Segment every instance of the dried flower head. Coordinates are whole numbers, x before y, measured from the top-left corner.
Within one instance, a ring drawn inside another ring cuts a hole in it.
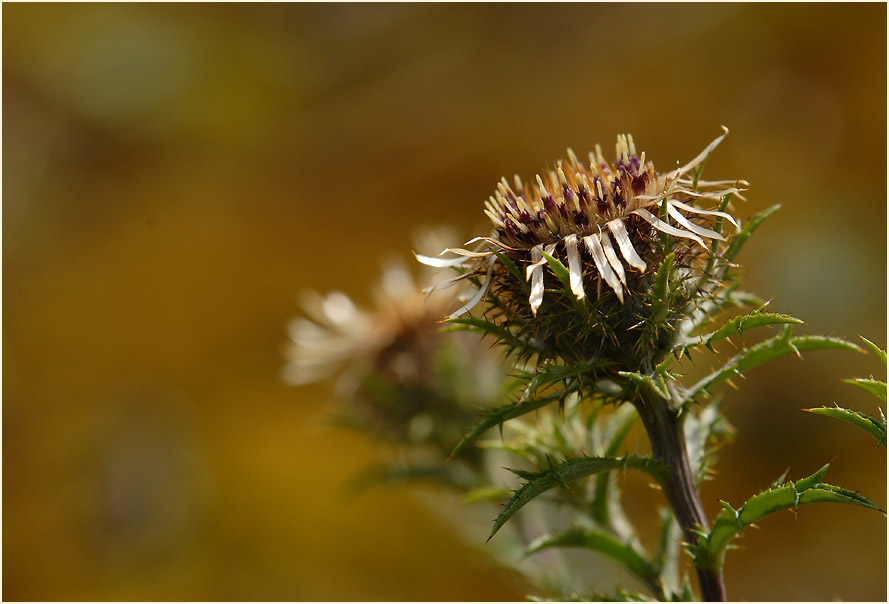
[[[435,325],[449,302],[446,298],[436,298],[428,305],[413,277],[403,264],[392,262],[384,267],[381,280],[375,294],[375,309],[371,311],[361,309],[344,293],[335,291],[322,295],[312,290],[304,291],[301,297],[306,316],[293,319],[287,327],[291,341],[286,352],[289,361],[284,368],[283,379],[292,386],[313,382],[360,362],[370,363],[400,342],[417,339],[422,341],[424,335],[435,334]]]
[[[423,294],[422,287],[434,282],[437,271],[428,271],[417,280],[401,261],[391,260],[384,268],[381,281],[375,291],[375,309],[361,310],[345,293],[335,292],[324,295],[309,290],[303,294],[304,316],[293,319],[289,326],[290,343],[285,352],[288,362],[283,369],[283,379],[292,385],[303,385],[338,373],[338,397],[347,404],[341,420],[394,441],[437,442],[448,452],[465,426],[473,420],[479,400],[474,395],[488,396],[500,383],[481,384],[493,371],[499,377],[502,371],[488,349],[466,334],[447,334],[440,330],[440,320],[454,301],[448,293]],[[442,241],[442,233],[426,233],[426,246]],[[472,364],[480,365],[480,371],[471,372]],[[462,376],[459,383],[451,377]]]
[[[660,175],[643,152],[638,155],[632,135],[618,135],[615,161],[607,162],[598,145],[585,164],[569,149],[567,157],[529,185],[516,176],[511,186],[504,177],[486,203],[485,213],[493,224],[493,234],[469,240],[466,245],[478,244],[476,249],[448,248],[435,257],[417,255],[420,262],[433,267],[454,267],[462,274],[436,286],[442,288],[468,278],[477,286],[471,298],[449,317],[454,318],[470,310],[486,296],[506,327],[516,327],[559,356],[590,355],[594,346],[586,346],[577,338],[602,340],[602,336],[624,339],[618,332],[644,324],[657,269],[670,254],[678,280],[688,279],[712,240],[725,240],[722,234],[711,227],[716,219],[738,224],[723,208],[704,207],[700,204],[716,205],[730,194],[739,195],[745,181],[705,181],[698,179],[705,159],[727,134],[727,129],[688,164]],[[545,302],[545,292],[561,289],[577,301],[591,300],[586,309],[574,314],[571,300],[553,300],[546,319],[562,318],[541,331],[534,321]]]

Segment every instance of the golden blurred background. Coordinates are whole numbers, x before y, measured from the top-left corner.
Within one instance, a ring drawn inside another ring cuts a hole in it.
[[[16,600],[516,600],[526,587],[513,574],[496,569],[483,553],[484,534],[463,540],[411,491],[375,490],[355,500],[344,496],[341,485],[380,454],[366,438],[322,424],[331,393],[323,386],[288,388],[280,379],[286,323],[298,312],[297,292],[343,290],[364,304],[388,249],[407,256],[417,227],[450,224],[465,240],[485,224],[481,205],[501,175],[531,176],[570,147],[583,152],[628,131],[661,169],[689,160],[727,124],[732,133],[708,162],[707,177],[749,179],[749,202],[736,208],[743,219],[776,202],[784,205],[744,250],[748,288],[773,301],[771,309],[800,316],[817,332],[886,344],[886,6],[882,4],[484,4],[81,4],[5,4],[3,12],[3,598]],[[876,357],[829,351],[753,371],[727,402],[738,435],[702,494],[711,518],[724,498],[737,506],[787,469],[798,479],[831,460],[830,482],[858,490],[886,510],[886,453],[852,428],[799,410],[835,402],[876,414],[875,398],[841,383],[842,377],[886,376]],[[727,581],[731,598],[754,600],[886,600],[886,519],[878,513],[841,506],[814,506],[766,520],[728,556]]]

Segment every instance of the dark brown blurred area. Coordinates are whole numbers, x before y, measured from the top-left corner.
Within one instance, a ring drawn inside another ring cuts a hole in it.
[[[749,202],[736,207],[742,219],[776,202],[784,207],[750,242],[741,259],[750,268],[747,287],[809,323],[809,331],[886,344],[886,6],[882,4],[478,5],[5,4],[3,12],[3,597],[8,600],[516,600],[526,587],[473,550],[487,535],[467,543],[408,492],[379,490],[352,500],[341,485],[379,455],[366,438],[322,425],[330,391],[322,387],[287,388],[280,379],[286,322],[299,311],[295,295],[304,288],[344,291],[363,304],[388,249],[408,256],[416,228],[450,223],[464,240],[485,224],[481,205],[502,175],[531,176],[571,147],[583,153],[628,131],[661,169],[689,160],[727,125],[732,133],[707,163],[706,177],[749,179]],[[722,451],[718,477],[704,487],[704,502],[712,518],[722,498],[737,505],[788,469],[798,479],[831,461],[828,481],[859,491],[886,510],[886,453],[853,428],[799,409],[836,402],[876,415],[875,399],[840,382],[844,377],[886,376],[876,357],[830,350],[752,371],[727,398],[728,415],[739,431],[735,444]],[[868,510],[827,504],[768,519],[727,556],[727,584],[733,600],[886,600],[886,519]]]

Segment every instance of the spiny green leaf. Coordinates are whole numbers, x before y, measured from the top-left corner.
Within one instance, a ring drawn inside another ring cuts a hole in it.
[[[545,363],[534,371],[522,373],[522,377],[528,381],[524,396],[531,395],[540,389],[571,378],[581,379],[585,374],[593,372],[605,366],[603,363],[569,364]]]
[[[491,428],[502,425],[506,421],[540,409],[554,402],[562,402],[568,395],[577,390],[584,375],[592,373],[604,366],[603,364],[589,363],[574,365],[566,365],[546,363],[536,371],[523,373],[520,377],[528,382],[523,394],[519,401],[485,411],[482,420],[472,428],[454,448],[450,457],[454,457],[466,446]],[[573,380],[574,384],[552,393],[538,397],[531,396],[536,392],[565,380]]]
[[[863,389],[881,399],[884,403],[887,402],[887,383],[871,378],[855,378],[844,380],[844,383]]]
[[[544,535],[528,545],[527,554],[535,553],[551,547],[580,547],[601,553],[613,559],[621,564],[647,584],[656,584],[659,578],[658,570],[629,544],[622,542],[613,535],[600,531],[576,528],[561,532]]]
[[[675,258],[675,253],[671,252],[664,259],[657,271],[653,291],[651,297],[651,308],[650,321],[655,322],[660,322],[665,318],[669,308],[669,283],[673,270],[673,266]]]
[[[557,258],[541,250],[542,254],[550,268],[562,284],[566,292],[571,292],[570,281],[570,274],[568,268]]]
[[[856,426],[874,436],[877,440],[878,444],[886,448],[887,444],[887,427],[885,415],[880,421],[870,416],[860,412],[848,409],[838,407],[828,408],[829,407],[806,409],[805,411],[841,420]]]
[[[726,259],[730,262],[734,262],[741,250],[743,246],[755,230],[768,218],[782,207],[778,204],[759,212],[753,216],[731,240],[725,255]]]
[[[687,347],[701,345],[708,346],[715,342],[756,327],[765,325],[782,324],[804,324],[802,320],[789,315],[773,313],[764,313],[756,311],[748,314],[732,317],[718,329],[710,333],[690,338],[682,346]]]
[[[623,458],[589,457],[568,459],[561,463],[552,465],[549,469],[535,473],[524,472],[519,474],[528,481],[519,488],[506,504],[495,522],[489,538],[493,537],[506,521],[526,504],[545,492],[559,485],[565,485],[578,479],[606,471],[621,469],[635,469],[647,472],[660,482],[666,471],[666,466],[649,457],[629,456]]]
[[[494,254],[515,278],[520,287],[524,290],[526,295],[530,293],[530,285],[525,276],[515,263],[506,255],[500,252],[494,251]]]
[[[767,303],[757,296],[748,292],[740,291],[729,288],[716,293],[713,298],[705,300],[695,299],[682,311],[687,318],[682,321],[678,330],[682,337],[677,338],[676,348],[684,346],[684,338],[693,338],[690,334],[702,327],[707,320],[713,317],[726,308],[735,307],[762,307]]]
[[[730,542],[742,529],[771,515],[784,510],[796,510],[799,506],[814,503],[830,502],[851,504],[874,509],[878,509],[872,502],[855,492],[821,482],[822,477],[830,466],[826,465],[810,477],[771,488],[754,496],[738,509],[734,509],[727,503],[723,502],[724,509],[716,519],[710,532],[701,536],[693,551],[696,567],[713,569],[721,566],[725,551]]]
[[[875,344],[863,336],[859,336],[877,356],[881,359],[884,364],[887,364],[887,355],[886,351],[880,348]]]
[[[647,386],[653,390],[662,398],[669,401],[671,397],[667,389],[662,374],[657,374],[653,376],[640,374],[642,373],[619,371],[619,375],[626,378],[640,386]]]
[[[690,401],[697,395],[714,385],[762,364],[792,353],[798,355],[803,351],[819,349],[842,349],[863,352],[858,346],[838,338],[811,335],[792,337],[792,328],[788,325],[783,334],[766,340],[752,347],[744,349],[720,368],[703,378],[689,389],[686,396],[686,401]]]
[[[445,320],[446,323],[453,325],[452,330],[459,330],[466,329],[480,332],[493,337],[502,342],[514,348],[533,349],[529,343],[518,338],[511,331],[504,327],[481,318],[469,316],[464,316]]]
[[[485,411],[482,420],[473,427],[454,448],[450,456],[452,458],[468,445],[488,430],[508,420],[533,412],[557,401],[566,394],[562,392],[556,392],[539,397],[526,399],[519,402],[511,403]]]
[[[785,483],[787,476],[789,472],[789,469],[786,469],[782,474],[771,483],[770,488],[777,488],[781,486]],[[723,502],[724,506],[726,504]]]
[[[795,483],[789,482],[798,492],[811,488],[816,485],[821,484],[823,478],[829,468],[829,464],[825,464],[811,476],[801,479]],[[781,483],[771,485],[770,490],[780,489],[784,485]],[[787,472],[783,473],[786,475]]]

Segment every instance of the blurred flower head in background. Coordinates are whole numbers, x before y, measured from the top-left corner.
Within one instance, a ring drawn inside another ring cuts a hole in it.
[[[487,400],[493,400],[502,387],[503,372],[498,366],[496,354],[469,334],[443,332],[441,322],[454,302],[453,291],[432,290],[440,269],[426,268],[417,279],[400,259],[390,258],[384,266],[380,280],[373,292],[374,308],[370,310],[359,309],[346,294],[338,292],[321,295],[313,291],[303,292],[305,316],[290,321],[289,332],[292,342],[285,351],[288,361],[283,370],[283,380],[293,385],[303,385],[337,373],[337,398],[345,405],[340,418],[350,425],[397,442],[434,442],[445,454],[450,450]],[[438,249],[450,235],[449,230],[426,231],[418,238],[417,249],[425,250]]]

